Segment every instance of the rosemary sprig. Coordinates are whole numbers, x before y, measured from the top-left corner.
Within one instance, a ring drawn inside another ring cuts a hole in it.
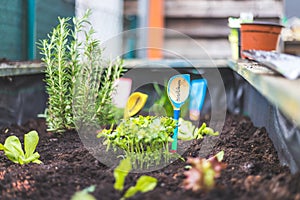
[[[88,20],[90,13],[89,9],[81,19],[73,18],[71,24],[71,18],[59,18],[59,23],[48,36],[48,39],[40,41],[40,49],[43,56],[42,60],[45,64],[46,68],[45,73],[46,90],[49,96],[48,101],[48,106],[46,116],[46,120],[49,131],[62,132],[66,130],[73,129],[78,122],[83,123],[96,123],[104,124],[109,122],[113,119],[111,110],[112,108],[112,94],[114,90],[114,81],[121,76],[123,69],[122,62],[118,61],[114,64],[111,62],[105,61],[102,55],[103,49],[101,48],[99,40],[92,38],[95,32]],[[80,33],[86,38],[81,42],[78,37]],[[90,27],[88,31],[86,27]]]

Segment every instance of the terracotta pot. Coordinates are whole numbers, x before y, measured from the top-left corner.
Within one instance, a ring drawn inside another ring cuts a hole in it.
[[[241,26],[241,51],[245,50],[249,50],[253,49],[258,50],[264,50],[268,51],[277,50],[278,43],[279,41],[279,37],[283,26],[278,24],[265,22],[254,22],[252,23],[242,23]]]

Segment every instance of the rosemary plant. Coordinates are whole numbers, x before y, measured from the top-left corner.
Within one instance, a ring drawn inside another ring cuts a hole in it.
[[[43,55],[42,61],[44,62],[46,67],[45,74],[46,90],[49,96],[48,102],[48,106],[46,114],[46,120],[49,131],[62,132],[66,130],[75,128],[75,122],[79,121],[83,124],[87,118],[91,122],[97,119],[97,122],[105,123],[114,118],[111,113],[112,103],[111,96],[113,92],[114,88],[113,82],[120,77],[123,70],[122,63],[118,60],[114,63],[110,61],[105,61],[102,57],[102,51],[99,40],[93,38],[94,31],[88,20],[91,11],[87,11],[81,19],[77,18],[59,18],[59,23],[48,36],[48,39],[44,39],[40,43],[41,54]],[[79,33],[84,35],[85,39],[81,42],[78,38]],[[75,118],[74,109],[77,113]],[[85,29],[90,26],[89,30]]]

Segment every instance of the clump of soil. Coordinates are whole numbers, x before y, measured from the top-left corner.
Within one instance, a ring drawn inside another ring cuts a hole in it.
[[[174,200],[211,199],[273,199],[288,199],[300,200],[300,173],[292,175],[287,167],[281,166],[272,143],[265,129],[254,127],[251,121],[246,117],[235,115],[228,115],[222,133],[216,139],[215,144],[208,155],[213,155],[221,150],[225,152],[224,160],[227,164],[227,168],[222,173],[221,177],[217,179],[216,187],[211,192],[193,192],[182,188],[185,162],[179,160],[160,170],[145,174],[158,178],[158,185],[153,191],[143,194],[138,194],[131,198],[147,200],[158,199]],[[109,200],[120,199],[122,194],[114,190],[113,170],[102,164],[96,159],[84,148],[78,135],[74,130],[60,135],[46,132],[45,120],[35,119],[30,121],[22,126],[12,126],[1,130],[0,139],[1,144],[9,135],[17,135],[23,142],[23,135],[31,130],[39,131],[40,141],[36,150],[41,154],[42,165],[30,164],[21,166],[13,163],[6,158],[3,152],[0,153],[0,192],[1,199],[61,199],[59,200],[70,199],[74,192],[81,190],[91,185],[95,185],[96,189],[92,194],[99,200]],[[202,156],[201,148],[204,144],[203,140],[194,141],[184,155],[184,159],[189,156]],[[141,174],[130,173],[126,179],[126,189],[134,184]]]

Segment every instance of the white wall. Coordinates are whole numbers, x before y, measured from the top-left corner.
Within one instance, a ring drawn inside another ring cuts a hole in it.
[[[122,32],[123,4],[123,0],[76,0],[76,11],[75,9],[76,16],[82,16],[88,8],[93,12],[90,18],[90,21],[96,31],[95,37],[104,43],[105,50],[104,55],[111,58],[115,58],[121,54],[122,45],[122,41],[121,37],[113,37]]]

